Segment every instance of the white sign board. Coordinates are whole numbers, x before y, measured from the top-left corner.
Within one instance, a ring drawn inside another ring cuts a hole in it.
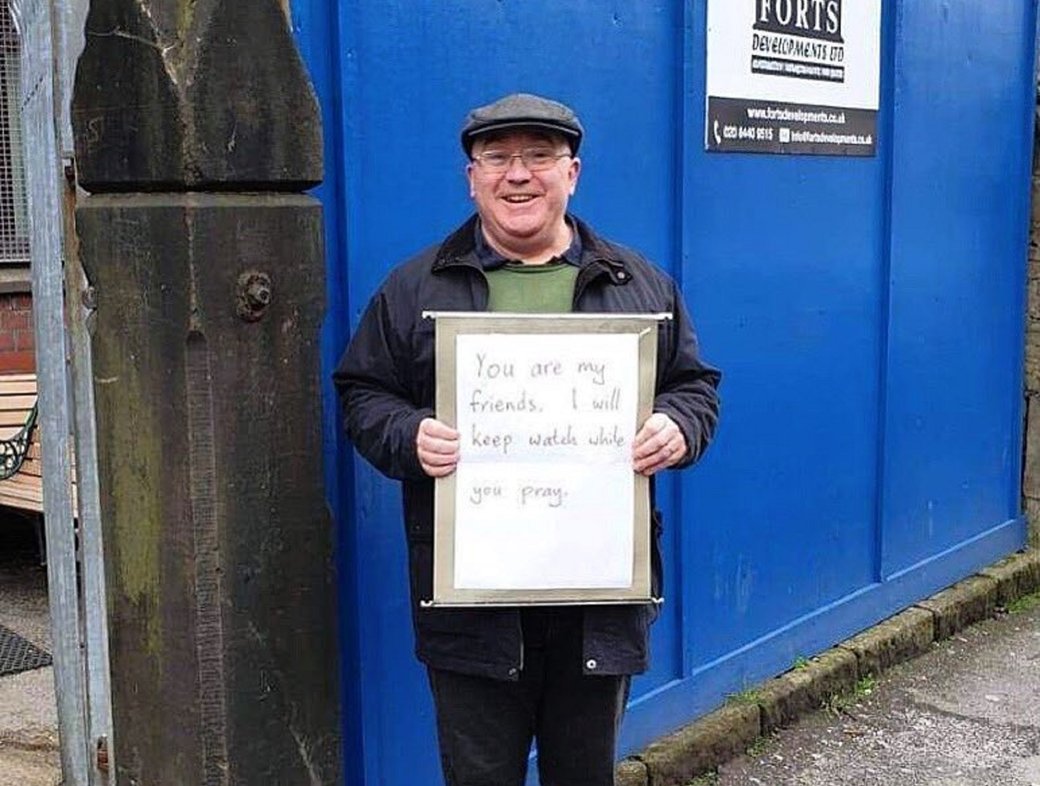
[[[650,414],[658,325],[655,317],[471,315],[437,316],[438,416],[460,432],[460,460],[454,475],[438,481],[433,600],[438,604],[613,602],[649,600],[648,543],[648,483],[632,470],[632,445],[638,426]]]
[[[792,153],[857,156],[873,156],[876,152],[877,113],[879,109],[881,0],[709,0],[707,29],[706,146],[709,151]]]

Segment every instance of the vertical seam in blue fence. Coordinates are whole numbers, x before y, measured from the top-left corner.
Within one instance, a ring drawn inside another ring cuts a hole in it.
[[[887,455],[886,449],[891,290],[892,250],[892,198],[894,173],[896,66],[897,58],[896,45],[900,8],[899,3],[882,3],[882,62],[880,88],[880,113],[878,154],[882,157],[884,180],[883,193],[884,207],[883,211],[880,297],[878,326],[879,334],[879,358],[876,473],[874,581],[885,581],[884,548],[885,491]]]
[[[681,175],[676,185],[677,220],[679,263],[673,273],[680,292],[685,292],[684,270],[690,254],[686,209],[688,184],[690,180],[690,158],[694,149],[690,135],[697,133],[695,97],[697,93],[693,80],[694,17],[696,3],[679,2],[678,22],[680,26],[681,48],[679,55],[681,69],[676,90],[680,104],[678,116],[680,120],[676,141]],[[680,650],[681,678],[690,677],[694,668],[692,651],[688,644],[693,609],[690,600],[692,582],[686,582],[683,567],[689,560],[681,559],[676,561],[678,601],[680,606],[678,635],[675,639]],[[684,521],[686,514],[681,482],[673,485],[673,507],[677,518]],[[689,527],[681,527],[679,535],[679,554],[688,554]],[[700,13],[706,17],[706,3],[700,3]]]

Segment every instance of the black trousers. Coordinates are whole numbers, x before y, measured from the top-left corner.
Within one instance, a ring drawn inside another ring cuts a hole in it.
[[[532,740],[537,743],[540,786],[612,786],[617,736],[628,696],[629,676],[586,676],[582,669],[582,613],[581,608],[551,607],[526,609],[522,613],[524,641],[524,666],[518,682],[503,681],[430,668],[428,674],[436,709],[439,745],[446,786],[523,786]]]

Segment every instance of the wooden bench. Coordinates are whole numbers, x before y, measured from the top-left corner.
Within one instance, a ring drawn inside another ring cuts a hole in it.
[[[37,419],[37,385],[35,374],[2,374],[0,378],[0,505],[41,514],[43,510],[42,489],[42,466]]]
[[[37,408],[37,383],[35,374],[0,374],[0,505],[34,513],[43,513],[42,477],[43,471]],[[70,458],[72,469],[72,508],[76,512],[75,458],[73,454]],[[18,468],[12,475],[5,471],[12,457]]]

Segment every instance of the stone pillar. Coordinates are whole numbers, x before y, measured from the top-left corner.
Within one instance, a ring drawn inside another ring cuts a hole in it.
[[[118,786],[240,786],[337,784],[340,779],[339,698],[331,528],[323,487],[318,338],[325,308],[321,204],[302,192],[322,179],[321,128],[315,96],[288,29],[283,0],[92,0],[86,27],[86,46],[77,68],[72,111],[79,182],[90,194],[76,209],[77,226],[96,313],[93,352],[109,611],[116,777]]]
[[[1030,236],[1028,270],[1028,312],[1026,328],[1025,366],[1026,424],[1025,433],[1025,459],[1023,469],[1023,504],[1029,520],[1030,544],[1033,548],[1040,548],[1040,149],[1034,148]]]

